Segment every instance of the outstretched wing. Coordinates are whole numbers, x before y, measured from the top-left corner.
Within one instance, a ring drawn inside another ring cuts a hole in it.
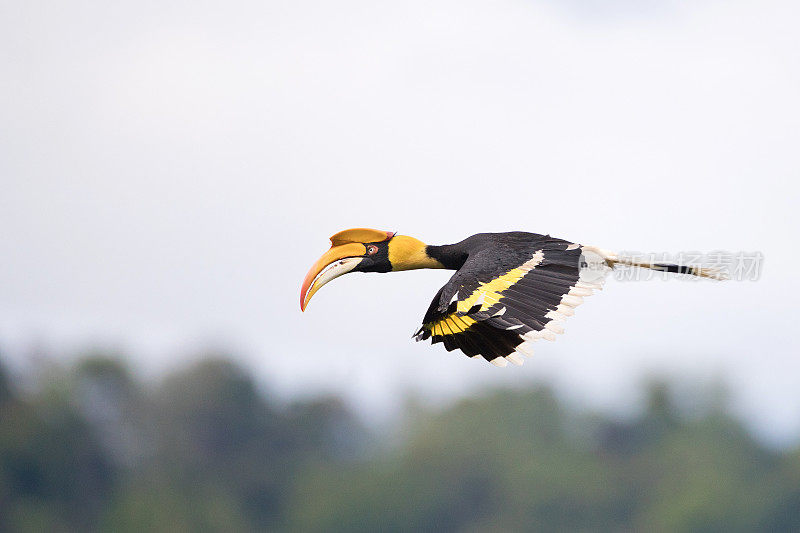
[[[530,343],[541,338],[555,341],[555,334],[564,332],[560,321],[573,314],[574,307],[582,303],[584,297],[601,288],[605,273],[603,264],[599,275],[597,267],[587,271],[581,268],[583,248],[579,245],[546,236],[539,236],[521,247],[519,242],[514,243],[513,249],[508,249],[501,244],[483,249],[472,255],[437,294],[424,318],[422,328],[414,335],[417,341],[432,338],[432,344],[442,342],[448,351],[459,349],[470,357],[482,357],[498,366],[505,366],[507,361],[522,365],[522,355],[532,356]]]

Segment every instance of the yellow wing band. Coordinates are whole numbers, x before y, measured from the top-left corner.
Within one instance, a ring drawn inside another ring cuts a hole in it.
[[[485,311],[500,301],[503,291],[515,284],[544,259],[544,253],[540,250],[535,253],[531,259],[520,266],[488,282],[480,282],[479,286],[466,298],[457,302],[457,312],[465,313],[477,304],[479,300],[483,298],[479,311]],[[439,320],[431,323],[426,327],[433,335],[440,336],[454,334],[465,331],[478,321],[468,316],[458,316],[454,313],[450,313]]]

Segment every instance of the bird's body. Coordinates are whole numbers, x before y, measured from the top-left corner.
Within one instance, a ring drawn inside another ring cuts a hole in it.
[[[448,351],[459,349],[470,357],[481,357],[500,365],[509,360],[518,364],[522,359],[515,354],[526,352],[525,342],[552,336],[561,330],[554,324],[572,314],[572,307],[581,301],[572,292],[579,288],[587,291],[600,286],[595,284],[579,287],[582,248],[567,241],[531,233],[511,232],[495,234],[478,234],[451,246],[448,252],[463,254],[464,260],[450,280],[437,293],[423,319],[423,325],[414,337],[418,340],[432,339],[433,343],[442,342]],[[433,258],[440,253],[438,247],[428,247]]]
[[[331,238],[333,246],[308,273],[301,292],[302,310],[317,289],[332,279],[350,271],[383,272],[421,268],[444,268],[457,271],[434,297],[415,336],[417,340],[432,339],[433,344],[442,342],[448,351],[459,349],[470,357],[483,358],[498,366],[505,366],[508,361],[521,365],[522,357],[531,355],[531,342],[542,338],[552,340],[563,331],[561,324],[587,296],[600,289],[608,270],[619,264],[720,279],[722,275],[714,269],[670,264],[636,262],[605,250],[539,234],[523,232],[480,233],[454,244],[441,246],[427,245],[414,238],[369,229],[356,229],[342,231]]]

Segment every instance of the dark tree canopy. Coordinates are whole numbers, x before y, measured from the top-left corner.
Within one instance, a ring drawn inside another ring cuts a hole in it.
[[[0,365],[0,531],[247,531],[528,531],[532,530],[795,531],[800,527],[800,451],[766,448],[728,413],[716,390],[689,401],[663,382],[648,384],[641,414],[627,421],[566,406],[549,388],[538,386],[526,391],[500,391],[465,399],[444,410],[413,408],[390,440],[367,429],[341,400],[330,396],[283,406],[262,392],[246,370],[221,357],[204,360],[171,374],[157,384],[139,382],[119,358],[95,355],[50,376],[34,390],[18,391],[8,372]]]

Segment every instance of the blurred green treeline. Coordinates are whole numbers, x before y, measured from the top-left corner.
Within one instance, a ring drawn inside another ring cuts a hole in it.
[[[570,407],[543,385],[524,391],[498,391],[466,399],[442,410],[413,405],[390,439],[364,426],[341,399],[327,397],[285,405],[261,393],[249,373],[225,359],[206,359],[154,383],[141,383],[118,358],[91,356],[67,368],[56,367],[28,380],[0,368],[0,531],[736,531],[800,531],[800,450],[777,451],[761,444],[727,410],[725,403],[714,390],[685,399],[674,388],[655,381],[646,388],[646,403],[640,415],[628,421]]]

